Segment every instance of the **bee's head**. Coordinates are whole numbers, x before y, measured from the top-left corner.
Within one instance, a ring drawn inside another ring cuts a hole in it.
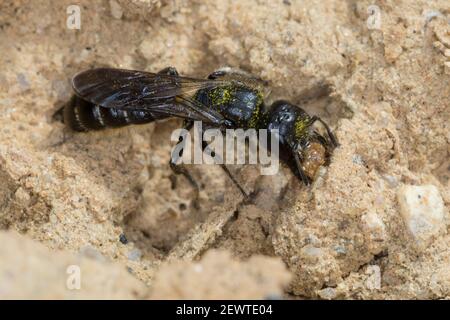
[[[280,143],[287,146],[292,147],[296,146],[298,143],[302,143],[302,140],[307,140],[310,133],[311,119],[307,113],[299,107],[283,100],[279,100],[272,104],[268,113],[268,120],[267,129],[270,131],[278,130]]]
[[[268,123],[267,127],[269,131],[278,130],[279,138],[280,143],[293,152],[297,152],[300,160],[301,158],[302,169],[309,179],[313,180],[319,168],[327,163],[330,153],[330,142],[320,134],[313,128],[313,124],[316,118],[312,118],[301,108],[286,101],[281,100],[273,103],[268,113]]]

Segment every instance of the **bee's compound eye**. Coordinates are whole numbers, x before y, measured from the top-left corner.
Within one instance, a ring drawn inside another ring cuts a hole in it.
[[[293,116],[289,113],[284,113],[282,116],[282,120],[285,121],[291,121],[293,120]]]

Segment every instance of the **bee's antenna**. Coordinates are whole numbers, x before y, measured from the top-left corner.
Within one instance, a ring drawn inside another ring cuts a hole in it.
[[[315,121],[319,121],[325,128],[333,146],[334,147],[338,147],[339,145],[339,144],[336,138],[327,124],[327,123],[317,116],[312,116],[311,121],[310,119],[311,126]]]

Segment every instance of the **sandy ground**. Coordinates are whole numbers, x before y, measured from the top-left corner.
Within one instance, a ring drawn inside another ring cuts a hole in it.
[[[377,1],[215,0],[176,1],[140,0],[80,1],[81,29],[67,28],[69,1],[4,1],[0,6],[0,298],[203,298],[450,299],[450,192],[449,131],[450,107],[450,4],[449,0],[420,1]],[[85,134],[73,134],[51,115],[71,97],[70,77],[78,71],[100,65],[154,71],[173,65],[184,75],[203,77],[220,66],[238,67],[267,80],[272,91],[268,101],[284,97],[329,121],[341,144],[312,187],[301,186],[286,167],[276,176],[260,176],[258,167],[244,166],[231,168],[248,191],[255,193],[252,203],[244,203],[240,194],[218,167],[203,165],[189,168],[201,185],[199,202],[193,202],[195,192],[183,177],[175,177],[169,169],[170,133],[181,124],[179,120]]]

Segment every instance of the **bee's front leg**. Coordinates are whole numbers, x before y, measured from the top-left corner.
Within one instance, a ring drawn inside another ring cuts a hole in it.
[[[299,150],[297,146],[292,152],[294,158],[298,176],[306,186],[310,185],[311,183],[310,179],[309,178],[306,174],[303,169],[302,162],[299,155]]]

